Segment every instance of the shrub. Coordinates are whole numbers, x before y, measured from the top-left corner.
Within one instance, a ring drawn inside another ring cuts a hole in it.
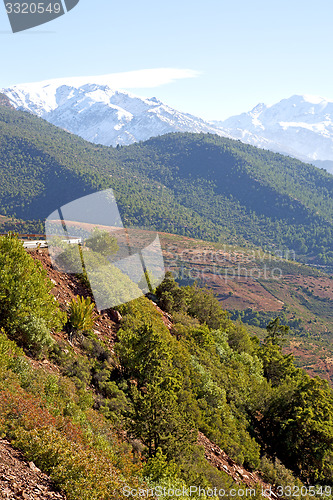
[[[46,346],[49,342],[49,331],[54,330],[60,330],[64,324],[65,318],[54,298],[50,293],[53,285],[47,277],[46,271],[28,255],[20,241],[13,234],[0,238],[0,325],[10,337],[17,340],[26,348],[30,344],[36,344],[41,342]],[[31,333],[26,332],[30,329]]]
[[[275,459],[273,463],[267,456],[263,456],[261,460],[260,471],[261,475],[265,481],[277,486],[282,486],[284,487],[289,486],[292,488],[296,486],[302,487],[302,484],[299,479],[296,479],[292,472],[283,465],[279,459]]]
[[[69,321],[71,328],[78,332],[88,332],[92,330],[96,316],[94,309],[95,305],[91,302],[91,298],[89,297],[86,298],[78,296],[76,300],[72,298],[69,308]]]
[[[45,320],[41,317],[29,316],[22,324],[20,327],[20,334],[23,345],[27,346],[31,350],[33,354],[39,356],[47,350],[53,345],[54,341],[51,336],[50,331],[46,324]]]
[[[19,348],[17,346],[14,342],[8,339],[3,330],[0,330],[0,374],[4,373],[7,368],[11,366],[12,362],[19,357],[23,357],[23,351]]]
[[[112,236],[106,231],[100,229],[96,227],[92,232],[90,238],[86,240],[86,246],[93,251],[98,253],[106,257],[117,253],[119,249],[116,237]]]

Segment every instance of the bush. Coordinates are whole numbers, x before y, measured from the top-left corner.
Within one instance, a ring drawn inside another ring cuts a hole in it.
[[[54,285],[47,277],[46,271],[28,255],[20,241],[13,234],[0,238],[0,328],[3,328],[10,337],[18,341],[25,347],[32,345],[36,346],[41,343],[45,346],[49,344],[49,331],[54,330],[60,330],[65,322],[65,315],[60,311],[59,306],[50,292]]]
[[[72,298],[69,308],[69,323],[72,329],[73,329],[78,333],[91,331],[93,328],[96,316],[94,309],[95,305],[91,302],[91,298],[89,297],[86,298],[78,296],[76,300]]]
[[[300,487],[303,485],[299,479],[296,479],[292,472],[283,465],[280,460],[276,459],[273,463],[267,456],[263,456],[261,460],[260,471],[261,475],[265,481],[273,485],[287,487],[285,486],[290,486],[292,489],[295,485]]]
[[[28,459],[33,461],[44,471],[48,473],[53,481],[66,492],[68,500],[108,500],[112,498],[122,498],[121,490],[126,483],[114,465],[111,457],[108,453],[90,449],[67,439],[58,431],[54,429],[41,428],[41,429],[29,431],[19,430],[17,437],[14,442],[16,446],[23,450]]]
[[[86,240],[86,246],[93,251],[98,253],[106,257],[116,254],[118,252],[119,248],[116,237],[110,235],[107,231],[102,230],[96,227],[92,232],[90,238]]]
[[[27,348],[31,350],[33,354],[39,356],[49,349],[53,345],[54,341],[52,338],[49,330],[44,319],[40,317],[30,316],[21,324],[20,329],[20,333],[22,342]]]

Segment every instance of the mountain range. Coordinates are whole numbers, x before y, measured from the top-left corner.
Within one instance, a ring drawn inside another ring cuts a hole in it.
[[[333,170],[333,102],[317,96],[295,95],[288,99],[284,99],[278,103],[271,106],[260,103],[248,113],[243,113],[220,122],[214,122],[215,126],[227,129],[232,137],[261,148],[268,149],[290,155],[318,166]]]
[[[316,96],[296,95],[270,106],[259,104],[250,111],[223,121],[207,121],[189,114],[180,112],[163,103],[154,97],[142,98],[125,91],[113,89],[109,86],[107,77],[92,77],[90,78],[73,78],[18,85],[1,90],[9,99],[15,108],[33,113],[55,125],[94,143],[110,146],[127,145],[171,132],[213,133],[221,136],[240,140],[245,143],[291,156],[333,172],[333,101]]]
[[[267,134],[265,146],[276,144],[268,135],[271,109],[263,106],[252,115],[231,119],[228,129],[177,112],[154,99],[141,99],[123,92],[84,83],[78,87],[60,86],[29,94],[16,90],[0,95],[0,232],[44,232],[43,219],[57,209],[64,228],[69,230],[60,207],[83,196],[109,188],[113,190],[124,226],[164,231],[166,263],[187,286],[181,287],[169,272],[153,294],[123,304],[114,310],[95,311],[87,274],[59,273],[53,266],[47,249],[26,250],[15,234],[0,235],[0,438],[0,491],[8,498],[25,498],[87,500],[168,494],[199,499],[202,495],[216,498],[234,490],[236,500],[243,500],[245,488],[257,499],[276,500],[285,491],[302,492],[319,500],[333,485],[333,394],[327,382],[314,375],[326,375],[332,384],[333,176],[322,169],[289,156],[259,148],[222,135],[237,134],[241,122],[248,126],[248,140],[255,140],[257,127]],[[114,294],[114,280],[107,272],[105,253],[114,252],[114,241],[100,231],[80,251],[80,256],[104,266],[99,278],[106,297]],[[160,127],[164,135],[139,141],[135,134],[153,134]],[[102,205],[87,201],[84,207],[92,216]],[[57,243],[71,261],[74,247]],[[331,276],[304,265],[300,261],[324,268]],[[221,301],[203,286],[205,279]],[[310,112],[304,110],[303,123],[311,121]],[[91,135],[90,142],[77,135],[80,131]],[[111,138],[115,147],[98,144]],[[49,118],[63,120],[56,126],[48,122]],[[303,354],[296,361],[291,353]],[[291,115],[285,129],[292,127]],[[305,364],[310,375],[301,369]]]
[[[170,132],[208,132],[226,136],[227,132],[201,119],[188,114],[177,111],[155,98],[142,98],[125,91],[115,90],[104,82],[95,83],[81,79],[57,80],[35,84],[20,85],[1,90],[16,108],[22,110],[31,112],[55,125],[73,133],[91,142],[108,146],[126,145]]]

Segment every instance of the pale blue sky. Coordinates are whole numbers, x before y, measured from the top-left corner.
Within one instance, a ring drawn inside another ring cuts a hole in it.
[[[320,95],[333,100],[333,32],[332,28],[333,0],[245,0],[207,0],[203,1],[175,0],[164,1],[132,0],[117,2],[113,0],[80,0],[79,5],[63,17],[27,32],[12,34],[4,6],[0,4],[1,88],[15,84],[61,77],[100,75],[146,69],[165,68],[187,69],[198,72],[198,76],[182,79],[152,88],[131,88],[131,92],[144,96],[155,96],[176,108],[209,119],[221,119],[250,109],[260,102],[271,104],[291,95],[300,93]]]

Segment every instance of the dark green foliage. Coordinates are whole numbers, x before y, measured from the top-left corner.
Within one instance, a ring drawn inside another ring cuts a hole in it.
[[[240,353],[245,352],[252,354],[255,348],[256,343],[257,339],[251,337],[245,327],[241,322],[237,322],[229,329],[228,336],[228,343],[231,348],[236,351]]]
[[[265,339],[265,343],[268,344],[270,343],[274,345],[282,345],[284,342],[285,338],[289,331],[289,327],[285,325],[280,324],[280,319],[281,318],[277,317],[269,323],[266,328],[267,332],[267,335]]]
[[[234,323],[224,316],[219,331],[208,328],[203,317],[189,317],[191,295],[196,293],[196,287],[179,288],[169,274],[157,291],[162,301],[168,293],[169,304],[182,303],[177,312],[171,308],[174,322],[172,333],[191,356],[190,387],[199,408],[196,419],[199,429],[236,459],[250,467],[258,467],[259,453],[258,441],[261,446],[261,450],[280,460],[285,465],[266,467],[269,474],[275,474],[281,484],[299,484],[285,466],[304,481],[332,484],[333,436],[333,394],[327,383],[318,379],[312,379],[295,366],[293,356],[282,354],[281,345],[288,330],[277,317],[268,324],[266,340],[261,346],[251,338],[240,323]],[[211,296],[206,295],[204,289],[202,299],[204,310],[215,304]],[[182,293],[186,301],[178,301]]]
[[[257,149],[237,141],[232,141],[207,134],[171,134],[152,139],[143,144],[122,148],[119,155],[126,160],[126,167],[133,166],[131,155],[140,155],[136,161],[139,171],[161,182],[165,193],[170,189],[176,194],[178,200],[192,210],[193,216],[206,217],[206,226],[202,230],[201,238],[207,229],[216,240],[222,235],[232,241],[236,234],[239,241],[244,240],[263,246],[295,249],[298,255],[317,254],[321,245],[324,254],[329,255],[332,243],[332,215],[333,205],[332,194],[333,178],[330,174],[288,157]],[[190,233],[186,228],[184,233],[195,237],[195,232]],[[196,227],[192,223],[191,230],[196,232]]]
[[[211,329],[217,329],[221,327],[225,327],[228,322],[229,316],[221,307],[217,299],[212,291],[206,288],[203,289],[197,286],[192,287],[188,287],[189,299],[189,303],[187,311],[189,315],[198,319],[200,323],[204,323]]]
[[[116,253],[119,249],[116,238],[112,236],[108,233],[97,228],[95,228],[92,232],[90,237],[86,240],[85,245],[93,251],[107,257]]]
[[[152,314],[154,310],[145,299],[141,299],[141,307],[133,305],[121,308],[124,319],[117,349],[122,364],[126,370],[124,374],[129,382],[129,393],[133,409],[130,415],[131,428],[136,437],[141,437],[148,446],[149,455],[154,455],[159,446],[168,457],[178,457],[179,464],[189,460],[189,453],[193,453],[191,446],[185,454],[191,429],[199,428],[222,447],[237,460],[255,468],[259,462],[259,447],[249,434],[247,420],[238,407],[244,405],[243,395],[251,391],[254,380],[247,380],[251,372],[260,378],[261,374],[260,360],[249,357],[247,366],[242,365],[241,358],[237,359],[228,345],[225,334],[220,331],[211,330],[207,322],[230,331],[233,326],[225,312],[221,310],[215,298],[206,290],[201,290],[195,287],[180,288],[169,274],[157,291],[162,300],[168,293],[172,304],[180,311],[171,310],[174,316],[173,336],[166,330],[160,318]],[[193,471],[187,470],[190,477]],[[151,324],[146,324],[150,317]]]
[[[171,458],[184,453],[186,449],[196,438],[194,422],[187,408],[187,402],[181,400],[183,375],[173,364],[178,357],[176,343],[170,337],[163,327],[158,328],[156,323],[155,327],[146,325],[135,330],[125,329],[119,332],[119,344],[116,349],[125,368],[129,379],[129,392],[132,408],[130,415],[130,426],[134,436],[142,439],[148,449],[148,456],[154,456],[159,448]]]
[[[332,484],[333,480],[332,462],[333,458],[333,401],[332,392],[329,388],[327,382],[318,378],[312,379],[302,371],[297,371],[294,377],[285,379],[273,391],[258,427],[267,445],[268,451],[279,457],[286,466],[291,469],[305,481],[309,481],[313,484],[318,481],[325,484]]]
[[[188,298],[185,289],[180,287],[174,278],[171,272],[167,272],[165,277],[163,281],[157,288],[155,292],[159,300],[160,305],[163,310],[170,313],[185,310],[187,309],[188,302]]]
[[[8,217],[8,220],[3,221],[2,222],[0,218],[0,233],[5,234],[12,232],[25,235],[30,234],[43,235],[45,231],[44,226],[44,221],[40,220],[32,220],[30,221],[13,219]]]
[[[283,465],[279,459],[275,459],[274,462],[267,457],[268,456],[263,456],[261,460],[260,471],[263,479],[270,484],[282,486],[285,490],[286,487],[291,487],[291,491],[297,491],[297,487],[301,488],[303,485],[299,479],[296,479],[293,473]],[[295,489],[292,488],[296,487]]]
[[[294,362],[294,358],[291,354],[287,355],[283,355],[279,346],[269,343],[261,347],[260,356],[263,362],[264,373],[267,380],[271,382],[273,386],[278,385],[284,380],[288,377],[292,376],[296,373],[296,368]]]
[[[180,287],[173,277],[171,272],[167,272],[164,280],[157,288],[155,293],[159,300],[159,303],[162,309],[171,313],[176,312],[185,312],[190,316],[198,319],[199,323],[205,323],[211,328],[218,328],[225,323],[228,316],[226,312],[222,310],[218,301],[213,292],[205,288],[201,288],[195,285],[194,286]]]
[[[83,411],[93,412],[92,407],[103,415],[103,432],[108,433],[107,426],[111,424],[127,435],[148,461],[144,471],[154,484],[195,484],[210,487],[230,487],[232,482],[205,462],[202,448],[196,443],[198,429],[228,453],[231,458],[251,469],[263,468],[266,477],[282,484],[300,484],[294,475],[309,483],[333,484],[333,394],[327,383],[310,377],[295,367],[293,356],[282,354],[280,343],[286,329],[277,318],[269,323],[266,341],[261,345],[251,338],[242,323],[233,323],[228,314],[222,310],[213,294],[196,286],[179,287],[170,274],[157,289],[157,297],[168,305],[173,321],[171,332],[166,326],[158,309],[145,296],[121,306],[119,310],[123,318],[118,332],[115,353],[93,335],[81,336],[77,345],[82,351],[78,356],[69,344],[51,347],[51,359],[58,362],[62,377],[48,375],[42,381],[23,358],[23,352],[0,334],[0,389],[5,388],[7,397],[0,399],[0,411],[5,417],[0,423],[16,440],[17,445],[29,453],[29,457],[44,466],[57,468],[62,458],[52,452],[55,443],[59,444],[66,457],[71,457],[67,438],[62,438],[59,432],[71,418],[87,428],[89,444],[95,442],[92,429],[97,413],[89,422]],[[0,253],[3,280],[0,285],[12,292],[13,316],[7,316],[6,326],[15,339],[31,349],[37,344],[47,345],[47,330],[59,315],[54,299],[48,295],[45,275],[26,253],[14,237],[0,239],[4,253]],[[15,399],[19,414],[25,415],[27,395],[21,396],[21,389],[15,381],[13,394],[8,392],[8,386],[18,378],[22,387],[38,395],[41,389],[44,403],[61,420],[56,433],[44,430],[54,423],[42,404],[20,419],[26,427],[19,428],[8,397]],[[30,296],[32,303],[23,301],[28,290],[25,270],[39,291],[39,296]],[[42,429],[35,431],[30,419],[38,419],[43,410]],[[28,314],[21,314],[21,308],[15,306],[17,301],[26,305]],[[107,448],[100,434],[97,443],[103,451]],[[90,312],[92,304],[84,303],[83,312],[87,307]],[[8,296],[0,287],[2,300]],[[71,458],[70,469],[78,462]],[[112,459],[122,461],[116,453]],[[14,272],[15,280],[9,280]]]
[[[293,355],[284,355],[281,351],[281,340],[288,329],[276,319],[267,326],[267,336],[264,343],[259,350],[259,354],[263,362],[265,376],[272,386],[257,407],[261,415],[259,419],[255,419],[255,424],[262,438],[266,448],[271,455],[276,456],[289,468],[293,470],[301,479],[313,484],[317,482],[333,484],[333,394],[327,383],[317,377],[312,379],[302,370],[295,367]]]
[[[34,355],[38,356],[45,352],[52,346],[54,342],[50,333],[50,329],[48,328],[45,320],[41,317],[37,317],[33,315],[29,315],[21,324],[19,328],[20,335],[20,339],[23,345],[27,347]]]
[[[276,312],[262,311],[257,311],[251,308],[248,308],[244,310],[229,310],[232,320],[235,321],[239,320],[243,323],[253,326],[259,327],[265,330],[267,326],[276,316]],[[304,328],[302,318],[288,319],[287,315],[285,311],[279,312],[279,317],[282,323],[290,328],[295,333],[300,334],[304,334]]]
[[[84,389],[90,385],[91,379],[91,362],[85,357],[76,357],[78,358],[68,360],[63,369],[63,373],[67,376],[72,378],[77,388]]]

